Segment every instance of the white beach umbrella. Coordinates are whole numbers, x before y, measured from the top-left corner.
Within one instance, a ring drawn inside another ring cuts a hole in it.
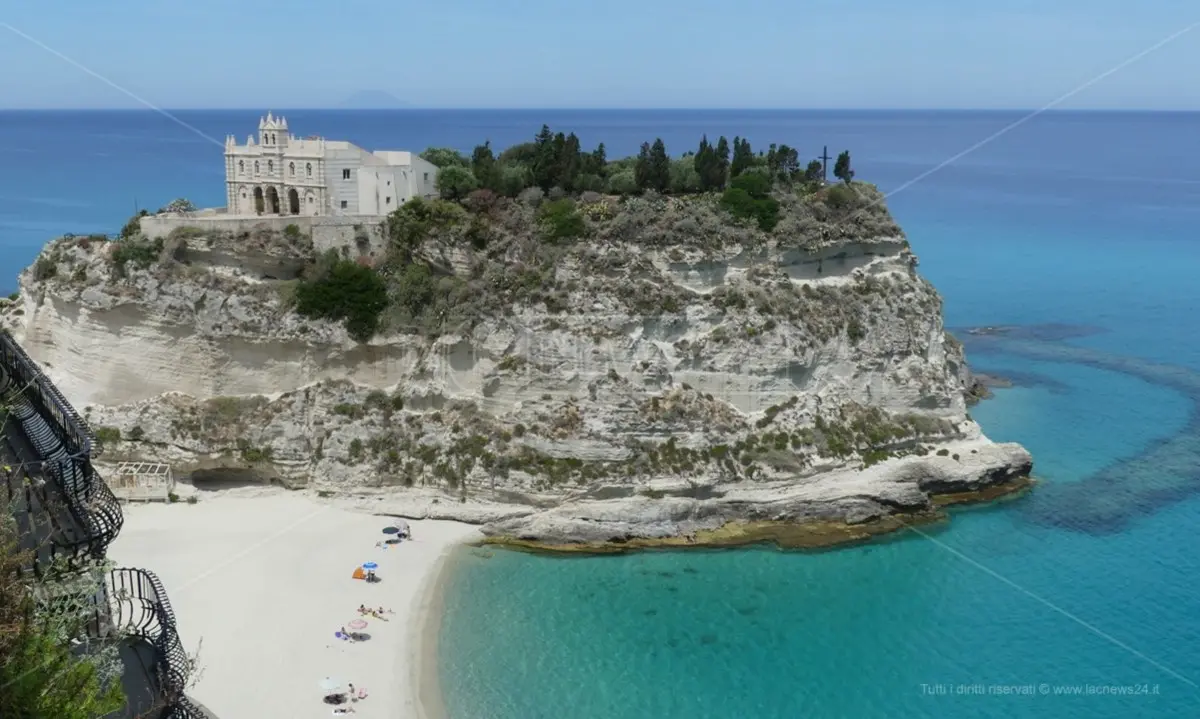
[[[345,693],[346,689],[345,683],[340,680],[327,677],[319,682],[319,686],[323,696],[327,696]]]

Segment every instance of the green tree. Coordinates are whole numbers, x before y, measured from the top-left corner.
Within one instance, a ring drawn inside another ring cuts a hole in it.
[[[532,174],[527,166],[518,164],[504,164],[499,167],[498,186],[497,191],[509,197],[516,197],[522,190],[533,185]]]
[[[716,149],[709,143],[705,134],[702,138],[699,148],[693,158],[693,164],[700,183],[700,189],[707,191],[723,189],[725,180],[725,169]],[[727,143],[724,150],[728,152]]]
[[[713,171],[719,176],[719,181],[714,187],[714,189],[724,189],[730,169],[730,147],[728,142],[724,136],[720,136],[716,145],[714,152],[717,159],[717,169]]]
[[[611,174],[608,179],[608,191],[613,194],[620,195],[631,195],[636,193],[639,189],[636,177],[636,170],[632,169],[626,169]]]
[[[480,186],[498,192],[500,181],[498,167],[489,140],[484,143],[475,147],[472,154],[471,169]]]
[[[670,181],[669,188],[672,193],[681,194],[686,194],[698,192],[702,189],[701,177],[695,166],[694,157],[687,157],[670,161]]]
[[[534,182],[538,186],[547,191],[552,187],[556,177],[558,150],[555,143],[557,139],[548,126],[544,124],[534,139],[535,152],[531,168]]]
[[[468,160],[456,150],[449,148],[438,148],[436,147],[427,149],[418,156],[441,169],[453,166],[461,167],[465,168],[469,166]]]
[[[302,280],[297,286],[295,292],[295,308],[298,313],[311,318],[331,320],[342,320],[347,331],[351,337],[361,342],[367,342],[378,329],[380,315],[388,304],[387,287],[378,273],[353,261],[334,257],[327,258],[327,268],[311,281]]]
[[[527,167],[531,167],[535,164],[538,154],[538,146],[536,142],[526,142],[511,146],[500,153],[496,160],[502,164],[519,164]]]
[[[471,170],[465,167],[453,166],[447,166],[438,172],[436,180],[436,186],[442,198],[456,201],[465,198],[467,194],[479,187],[479,182]]]
[[[546,238],[552,241],[580,237],[587,233],[587,226],[582,215],[578,211],[573,200],[566,198],[558,200],[545,202],[539,207],[538,218]]]
[[[580,141],[574,133],[567,135],[559,145],[560,134],[555,138],[556,148],[556,172],[555,185],[569,191],[575,189],[575,178],[579,173],[582,162]]]
[[[729,171],[730,177],[736,177],[755,164],[755,158],[748,140],[735,137],[733,144],[733,155]]]
[[[813,183],[820,182],[823,178],[823,165],[821,161],[813,159],[807,166],[804,172],[804,180],[809,183]]]
[[[650,187],[658,192],[666,192],[670,188],[671,174],[671,161],[666,151],[665,144],[661,138],[656,138],[650,150]]]
[[[834,172],[834,176],[839,179],[848,184],[852,181],[855,173],[851,166],[851,160],[849,151],[843,151],[838,156],[835,163]]]
[[[582,163],[581,172],[598,176],[602,178],[607,174],[607,162],[606,149],[604,144],[600,143],[596,149],[584,157]]]
[[[654,179],[653,175],[654,171],[651,158],[651,143],[643,143],[639,151],[634,168],[634,173],[637,190],[644,192],[653,188]]]

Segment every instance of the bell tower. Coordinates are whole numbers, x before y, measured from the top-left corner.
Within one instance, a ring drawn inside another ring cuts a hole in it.
[[[283,116],[276,118],[269,111],[264,118],[260,118],[259,131],[259,144],[265,149],[277,149],[281,150],[288,145],[288,125],[286,120]]]

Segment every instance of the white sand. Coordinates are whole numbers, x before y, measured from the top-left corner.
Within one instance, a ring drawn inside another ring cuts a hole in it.
[[[390,519],[345,510],[280,490],[249,489],[202,494],[199,503],[125,505],[126,523],[108,555],[119,565],[149,569],[161,578],[177,616],[182,643],[190,654],[199,648],[200,679],[188,694],[222,719],[277,717],[330,717],[333,710],[322,702],[318,682],[328,676],[368,689],[368,699],[354,703],[356,718],[416,716],[415,665],[424,619],[421,610],[437,594],[426,590],[442,557],[455,545],[479,538],[474,526],[444,521],[409,521],[414,538],[384,550],[375,547]],[[358,618],[358,605],[394,609],[387,622],[367,617],[369,640],[351,644],[334,638],[334,632]],[[356,565],[376,560],[382,582],[370,585],[350,577]],[[434,674],[422,667],[421,676]]]

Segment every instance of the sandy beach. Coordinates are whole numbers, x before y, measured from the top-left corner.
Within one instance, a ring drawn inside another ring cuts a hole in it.
[[[435,672],[417,666],[422,649],[431,652],[425,614],[440,603],[437,590],[429,586],[449,549],[480,537],[475,526],[436,520],[408,521],[414,538],[386,549],[375,547],[390,520],[279,490],[255,488],[199,493],[199,503],[125,505],[126,524],[108,554],[120,566],[147,567],[160,576],[178,617],[180,637],[189,654],[199,649],[200,678],[188,694],[222,719],[258,719],[264,717],[330,717],[333,709],[321,701],[320,681],[328,676],[366,689],[369,697],[353,704],[356,718],[418,716],[415,676],[432,677]],[[357,618],[359,604],[393,610],[382,619],[366,617],[368,640],[351,643],[335,638],[335,632]],[[355,568],[366,561],[376,561],[381,582],[372,584],[350,578]]]

